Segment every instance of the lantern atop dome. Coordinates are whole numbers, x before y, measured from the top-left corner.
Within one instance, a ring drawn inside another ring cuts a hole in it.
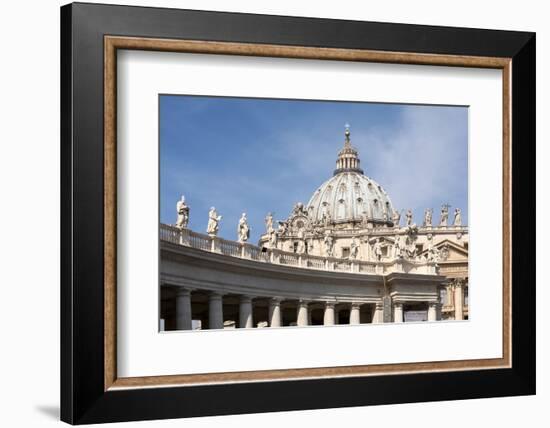
[[[363,175],[363,171],[360,167],[360,160],[358,155],[358,151],[351,145],[350,134],[350,125],[346,123],[345,128],[345,136],[344,147],[339,151],[336,163],[336,169],[333,174],[336,175],[345,172],[357,172]]]

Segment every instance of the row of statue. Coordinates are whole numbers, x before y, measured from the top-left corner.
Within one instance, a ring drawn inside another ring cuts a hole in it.
[[[448,226],[449,214],[449,204],[444,204],[441,209],[439,226]],[[424,213],[424,219],[423,226],[431,227],[433,224],[433,209],[427,208]],[[453,226],[462,226],[462,214],[460,208],[456,208],[454,212]],[[408,209],[405,214],[406,226],[410,226],[414,224],[413,221],[413,214],[411,209]],[[392,218],[394,225],[400,225],[401,213],[395,209]]]
[[[177,214],[177,218],[175,226],[180,229],[184,229],[188,228],[190,208],[185,202],[185,197],[182,195],[176,206]],[[215,207],[211,207],[209,211],[207,227],[206,232],[211,236],[217,236],[219,230],[219,226],[222,216],[217,213]],[[247,220],[246,213],[243,213],[238,223],[237,232],[238,242],[247,242],[250,236],[250,228]]]
[[[276,248],[277,242],[277,236],[284,236],[288,225],[287,221],[279,221],[277,232],[274,228],[274,219],[272,214],[268,213],[265,219],[266,232],[268,236],[268,241],[271,248]],[[188,228],[190,209],[185,200],[183,194],[176,207],[177,213],[176,227],[181,229]],[[217,213],[215,207],[211,207],[208,214],[207,233],[211,236],[217,236],[222,216]],[[246,213],[242,213],[237,226],[237,240],[242,243],[247,242],[250,237],[250,227],[248,223]],[[410,258],[414,258],[416,249],[414,242],[407,242],[402,248],[396,236],[394,251],[402,252]],[[329,228],[324,233],[323,243],[325,247],[325,254],[330,257],[333,255],[333,238]],[[305,243],[305,228],[299,228],[297,232],[298,243],[297,254],[306,252]],[[406,221],[406,228],[410,231],[418,230],[413,222],[413,215],[412,210],[408,209],[405,215]],[[444,204],[441,209],[440,226],[447,226],[449,211],[449,204]],[[424,216],[424,226],[432,226],[433,209],[426,209]],[[461,210],[457,207],[454,212],[454,218],[453,225],[458,226],[462,224]],[[350,258],[357,256],[358,246],[354,239],[350,248]],[[373,246],[373,254],[378,258],[382,254],[378,239]],[[392,219],[395,225],[399,225],[401,214],[395,209]],[[296,204],[293,214],[298,214],[305,210],[302,204]],[[408,232],[408,241],[413,241],[411,233]]]

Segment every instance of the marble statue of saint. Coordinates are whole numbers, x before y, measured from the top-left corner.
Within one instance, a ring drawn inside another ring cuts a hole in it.
[[[330,233],[326,233],[324,239],[325,252],[326,256],[331,257],[333,256],[333,238]]]
[[[176,227],[182,229],[187,228],[189,220],[189,211],[190,211],[189,207],[185,202],[185,197],[182,195],[180,200],[177,203],[176,209],[177,211],[177,216]]]
[[[297,235],[298,239],[296,250],[297,254],[301,254],[305,253],[305,242],[304,237],[305,239],[305,233],[303,228],[299,228]]]
[[[454,225],[456,226],[460,226],[462,225],[462,221],[461,210],[458,208],[456,208],[454,212]]]
[[[399,227],[400,223],[401,214],[400,213],[398,210],[394,210],[392,215],[392,219],[394,226]]]
[[[394,253],[394,255],[393,253],[395,259],[403,257],[402,256],[400,240],[400,237],[396,235],[394,242],[394,248],[393,246]]]
[[[424,222],[424,226],[432,226],[432,218],[433,210],[429,208],[428,207],[425,211]]]
[[[270,248],[276,248],[277,246],[277,234],[273,228],[269,234],[269,244]]]
[[[327,210],[324,221],[324,226],[327,227],[330,225],[331,221],[331,216],[329,212]]]
[[[406,225],[411,227],[412,223],[413,214],[411,209],[408,209],[406,213]]]
[[[218,215],[216,210],[215,207],[211,207],[211,208],[209,212],[209,218],[207,226],[207,233],[212,236],[216,236],[218,232],[219,228],[219,223],[223,217]]]
[[[428,252],[428,261],[430,262],[434,262],[436,263],[440,261],[440,253],[439,251],[435,246],[431,246]]]
[[[306,249],[308,254],[312,254],[313,253],[314,245],[314,240],[315,239],[311,238],[308,240],[308,244]]]
[[[447,226],[448,220],[448,205],[442,205],[441,212],[440,226]]]
[[[250,233],[250,229],[248,224],[247,222],[246,213],[242,213],[242,215],[239,221],[238,226],[237,235],[238,233],[238,242],[242,243],[247,241],[249,237]]]
[[[280,236],[284,236],[285,235],[287,231],[288,223],[285,221],[279,221],[279,223],[278,232]]]
[[[382,242],[381,244],[379,237],[375,242],[373,246],[373,251],[376,261],[380,261],[382,257]]]
[[[350,259],[355,259],[357,258],[359,246],[358,245],[355,236],[352,240],[350,247]]]
[[[268,213],[265,219],[265,222],[267,234],[271,234],[271,233],[273,230],[273,218],[272,213]]]

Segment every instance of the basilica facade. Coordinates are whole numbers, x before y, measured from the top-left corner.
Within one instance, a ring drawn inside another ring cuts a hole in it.
[[[395,208],[386,190],[361,170],[359,154],[352,145],[350,131],[346,128],[343,146],[338,154],[333,175],[316,189],[307,204],[298,203],[291,209],[288,218],[276,221],[270,213],[265,218],[266,229],[256,246],[247,241],[250,234],[245,212],[239,222],[236,242],[217,237],[221,217],[213,206],[210,211],[206,235],[187,228],[190,211],[183,198],[177,204],[177,220],[175,225],[161,224],[160,236],[161,328],[168,330],[192,329],[273,327],[421,321],[458,320],[468,319],[468,227],[462,224],[462,214],[459,208],[450,211],[447,204],[442,205],[437,220],[432,209],[426,209],[422,221],[417,224],[410,209],[400,210]]]

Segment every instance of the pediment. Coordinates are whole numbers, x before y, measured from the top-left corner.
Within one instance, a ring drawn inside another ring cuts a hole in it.
[[[440,252],[441,256],[441,261],[446,262],[468,262],[468,249],[456,243],[449,240],[445,240],[440,242],[433,247],[437,248]],[[427,253],[428,250],[424,250],[422,254]]]

